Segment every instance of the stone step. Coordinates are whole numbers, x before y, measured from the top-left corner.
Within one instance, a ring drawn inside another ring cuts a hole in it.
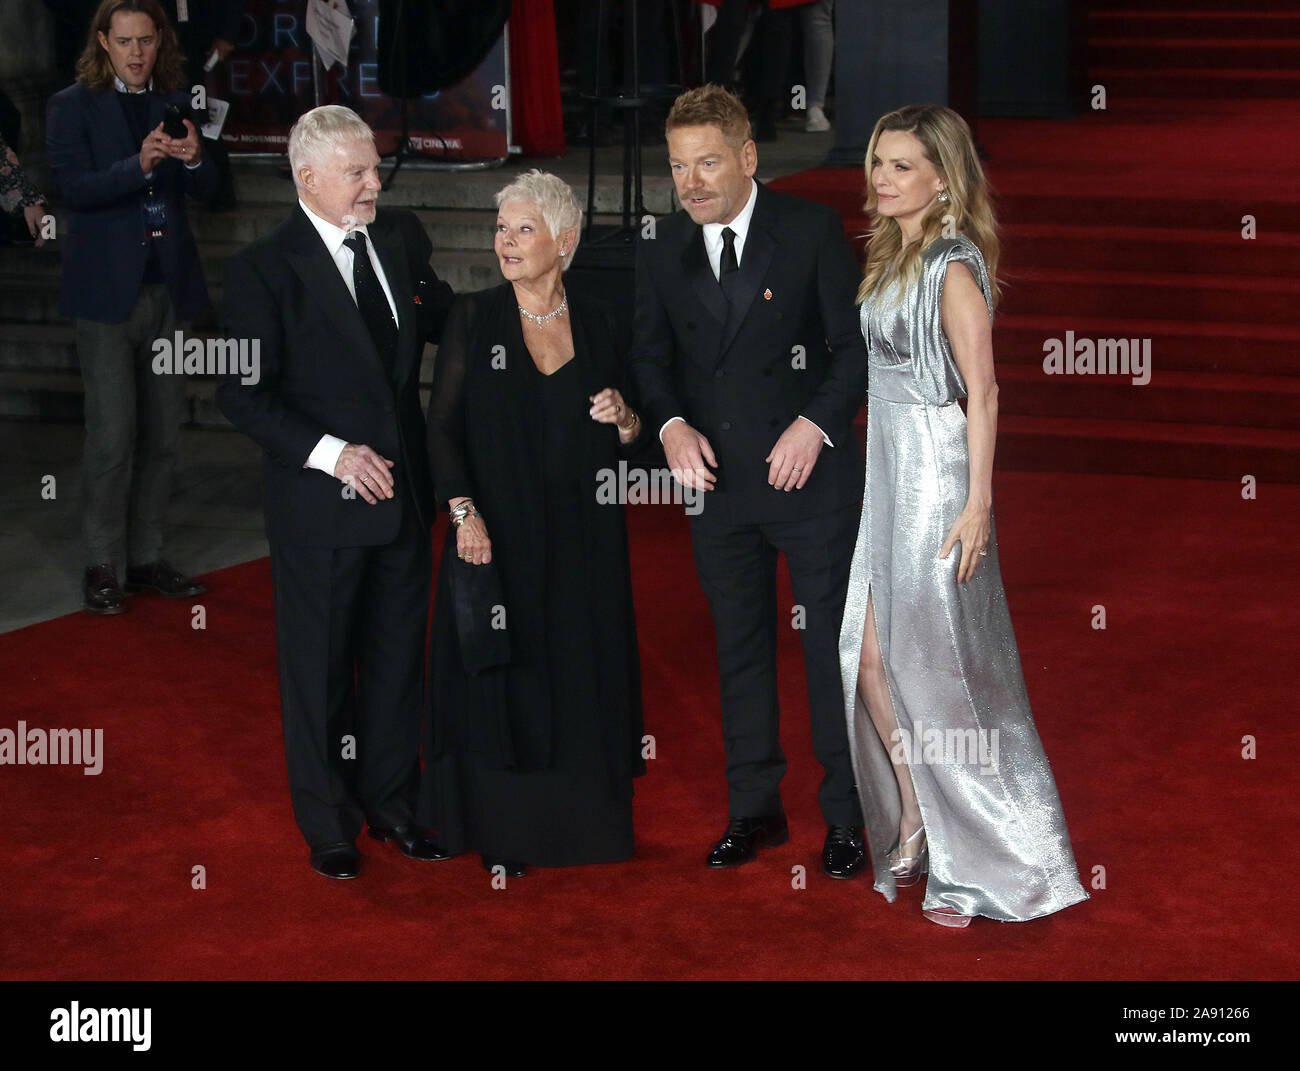
[[[28,420],[46,423],[82,423],[84,419],[84,386],[78,372],[0,370],[0,420]],[[215,395],[216,379],[210,376],[189,376],[185,382],[186,405],[185,426],[234,430],[217,406]],[[421,372],[421,409],[427,407],[432,375],[432,348],[428,349]]]
[[[0,371],[11,372],[75,374],[79,385],[79,364],[76,356],[73,327],[68,321],[53,324],[0,324]]]
[[[31,280],[24,276],[6,275],[0,277],[0,323],[52,324],[59,321],[59,288],[57,278]]]
[[[0,371],[30,374],[72,375],[79,381],[80,368],[76,353],[74,329],[69,321],[49,324],[0,323]],[[431,385],[436,346],[426,345],[422,359],[420,382],[425,387]],[[187,334],[205,338],[217,337],[218,333],[211,330],[195,329]]]
[[[0,319],[31,323],[48,322],[56,318],[61,261],[57,253],[42,252],[35,257],[30,250],[0,247],[0,288],[6,295],[0,301]],[[435,247],[431,261],[440,278],[444,280],[458,293],[482,289],[501,282],[496,256],[488,243],[487,249],[449,248]],[[200,258],[213,302],[219,303],[224,262],[241,247],[242,243],[206,242],[200,246]],[[13,296],[7,294],[12,286]]]
[[[472,171],[439,171],[403,170],[392,187],[380,193],[380,203],[415,208],[449,208],[495,210],[495,193],[513,180],[522,167]],[[236,215],[246,203],[292,204],[296,197],[295,187],[279,166],[242,162],[236,166],[234,182],[242,206],[234,211]],[[645,162],[642,195],[648,210],[657,215],[675,210],[673,184],[666,163],[657,156]],[[622,205],[622,175],[597,174],[594,209],[598,213],[619,213]],[[568,181],[585,210],[587,198],[587,179],[584,159],[575,158],[568,160],[560,176]]]
[[[210,243],[232,244],[237,248],[270,232],[283,222],[287,214],[286,205],[261,203],[242,205],[235,211],[216,214],[201,210],[190,212],[191,226],[201,246]],[[486,250],[491,248],[493,237],[492,228],[496,218],[496,208],[415,208],[415,213],[421,221],[435,246],[450,249]],[[596,213],[595,225],[613,224],[621,221],[619,216],[606,213]]]

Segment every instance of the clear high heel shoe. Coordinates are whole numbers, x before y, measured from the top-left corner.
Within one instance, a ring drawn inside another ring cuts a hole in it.
[[[908,887],[916,885],[928,868],[928,844],[924,838],[923,824],[891,851],[890,856],[891,863],[890,870],[894,876],[897,887]],[[912,855],[902,854],[918,836],[923,839]],[[892,862],[896,857],[898,862]]]
[[[964,928],[970,925],[972,916],[959,914],[955,908],[943,907],[935,909],[923,909],[922,913],[929,920],[939,925],[951,928]]]

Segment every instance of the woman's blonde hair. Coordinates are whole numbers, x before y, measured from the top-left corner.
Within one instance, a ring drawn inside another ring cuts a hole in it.
[[[1001,292],[997,274],[1000,245],[988,186],[967,124],[955,111],[943,106],[911,105],[886,114],[877,122],[869,143],[864,166],[867,179],[866,213],[874,219],[868,233],[864,274],[856,300],[861,303],[886,282],[899,281],[904,288],[919,277],[923,252],[946,231],[964,234],[980,249],[988,272],[995,307]],[[900,225],[894,218],[878,215],[878,196],[871,180],[872,162],[876,156],[878,140],[883,132],[911,133],[921,143],[926,158],[943,178],[947,201],[936,198],[923,218],[921,240],[904,246]]]

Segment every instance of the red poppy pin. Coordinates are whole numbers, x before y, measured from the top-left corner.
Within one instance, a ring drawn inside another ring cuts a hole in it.
[[[415,304],[421,304],[421,300],[418,294],[412,296]]]
[[[763,296],[765,300],[772,300],[772,291],[769,289],[765,289]]]

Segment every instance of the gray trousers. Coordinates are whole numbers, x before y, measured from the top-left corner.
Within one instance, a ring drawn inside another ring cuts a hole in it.
[[[808,108],[824,106],[830,78],[834,53],[833,14],[834,0],[817,0],[800,8],[804,38],[804,62],[808,93],[806,103]]]
[[[177,322],[164,284],[144,285],[128,319],[118,325],[75,319],[75,337],[84,386],[86,432],[82,470],[83,535],[87,564],[145,565],[162,557],[164,520],[177,453],[180,426],[184,412],[184,377],[178,374],[155,375],[152,370],[154,339],[173,338]]]

